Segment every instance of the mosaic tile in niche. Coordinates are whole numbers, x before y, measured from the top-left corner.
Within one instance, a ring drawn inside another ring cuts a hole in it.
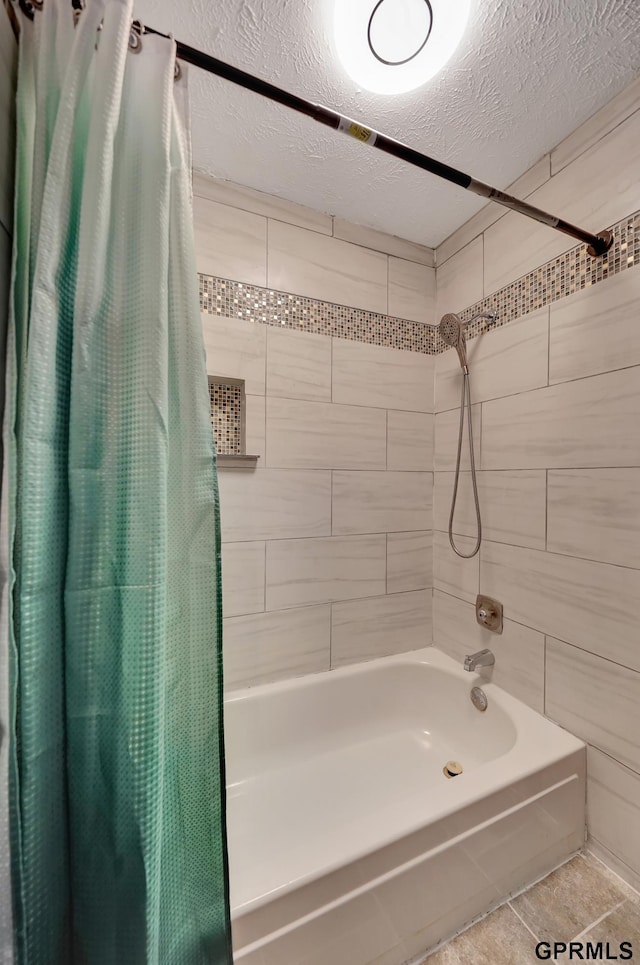
[[[242,454],[242,445],[243,387],[241,383],[224,382],[211,379],[209,383],[211,421],[217,452],[221,454]]]

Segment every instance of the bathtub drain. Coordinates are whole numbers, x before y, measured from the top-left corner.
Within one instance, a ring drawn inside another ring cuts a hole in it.
[[[446,778],[452,778],[461,774],[463,770],[462,766],[459,762],[455,761],[448,761],[443,768],[443,773]]]

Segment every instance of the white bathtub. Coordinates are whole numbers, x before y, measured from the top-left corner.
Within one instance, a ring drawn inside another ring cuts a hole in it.
[[[451,935],[466,923],[557,865],[584,844],[585,751],[582,743],[478,675],[468,673],[434,647],[417,652],[230,694],[225,704],[228,787],[228,821],[234,954],[237,965],[397,965]],[[484,714],[473,707],[468,693],[475,684],[483,687],[490,703]],[[462,762],[463,774],[446,780],[442,768],[450,758]]]

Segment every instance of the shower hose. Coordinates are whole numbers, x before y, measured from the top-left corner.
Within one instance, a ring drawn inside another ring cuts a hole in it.
[[[461,395],[459,432],[456,465],[454,482],[448,528],[449,541],[452,548],[459,557],[466,559],[471,559],[478,553],[482,539],[482,527],[476,474],[472,420],[470,380],[468,371],[463,369],[462,391]],[[465,407],[467,412],[469,448],[471,475],[477,524],[477,536],[475,545],[471,553],[464,553],[456,546],[453,534],[453,523],[458,491],[464,424]]]

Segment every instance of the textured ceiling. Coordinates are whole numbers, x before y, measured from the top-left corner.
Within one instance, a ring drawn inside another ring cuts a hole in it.
[[[470,19],[461,45],[443,71],[421,89],[387,98],[357,88],[340,66],[333,46],[331,16],[334,0],[135,0],[135,14],[148,24],[288,90],[349,115],[497,187],[504,188],[630,82],[640,69],[640,0],[473,0]],[[358,143],[232,84],[191,67],[194,168],[432,247],[439,243],[483,205],[482,199]]]

